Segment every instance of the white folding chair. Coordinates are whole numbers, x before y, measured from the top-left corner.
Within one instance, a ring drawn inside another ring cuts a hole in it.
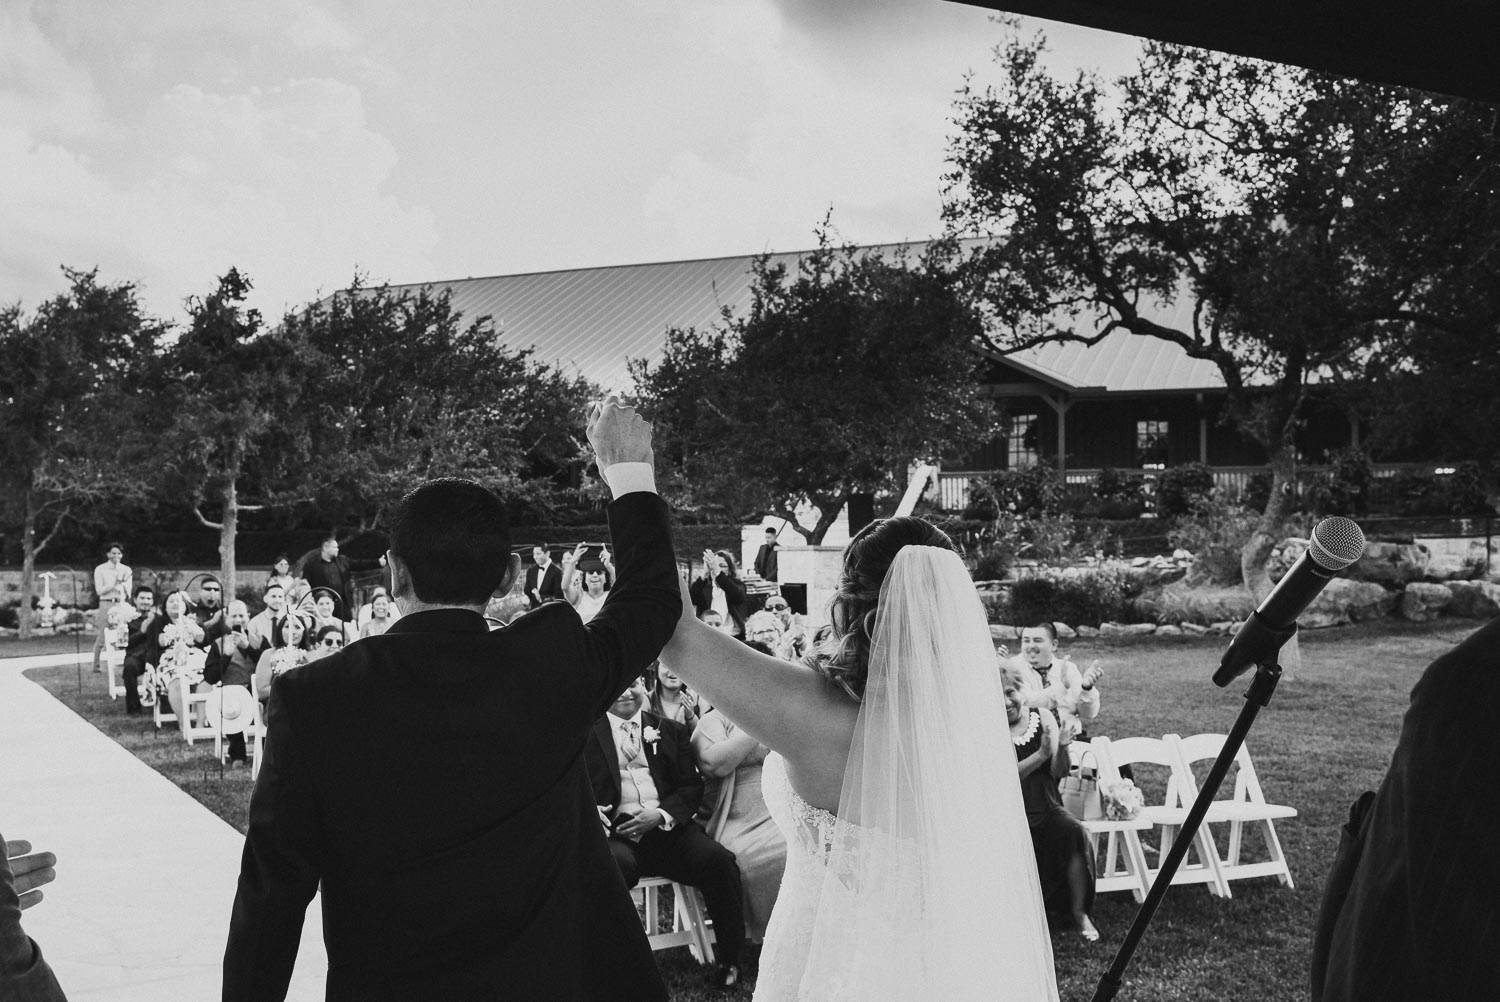
[[[106,668],[109,699],[114,700],[125,695],[126,689],[123,680],[123,664],[126,651],[113,645],[112,639],[113,629],[108,629],[106,633],[105,648],[100,658]]]
[[[1160,862],[1165,859],[1188,812],[1190,800],[1185,803],[1180,785],[1176,751],[1161,738],[1131,737],[1112,740],[1105,737],[1095,737],[1092,742],[1103,776],[1118,780],[1121,766],[1131,766],[1136,784],[1148,801],[1137,817],[1157,829],[1157,842],[1152,848],[1157,852],[1157,865],[1151,868],[1145,861],[1146,844],[1140,831],[1130,830],[1120,833],[1130,852],[1139,851],[1141,864],[1149,867],[1148,887],[1159,876]],[[1206,829],[1201,826],[1194,836],[1192,847],[1172,878],[1172,885],[1204,883],[1215,896],[1230,897],[1230,890],[1221,872],[1220,858]],[[1152,804],[1152,789],[1157,778],[1164,782],[1164,791],[1159,801]],[[1158,766],[1164,771],[1160,777],[1146,775],[1152,771],[1141,766]],[[1196,852],[1197,862],[1191,859]]]
[[[1149,888],[1150,874],[1139,838],[1139,832],[1153,828],[1155,823],[1142,813],[1135,818],[1118,820],[1100,819],[1080,821],[1094,843],[1098,863],[1095,884],[1095,892],[1129,891],[1137,902],[1142,902]],[[1074,741],[1068,746],[1073,765],[1078,765],[1083,753],[1093,747],[1089,741]],[[1103,853],[1099,851],[1101,837],[1105,840]],[[1131,838],[1124,837],[1126,832],[1133,833]],[[1101,779],[1105,778],[1101,765]]]
[[[714,935],[695,889],[664,877],[649,877],[641,879],[637,886],[642,891],[645,931],[653,951],[684,945],[688,946],[701,965],[713,964],[715,957],[713,946]],[[673,895],[673,921],[671,930],[661,930],[658,890],[669,887]]]
[[[1220,868],[1226,881],[1273,875],[1287,888],[1295,886],[1273,823],[1275,819],[1295,818],[1298,812],[1294,807],[1267,803],[1246,745],[1241,744],[1235,757],[1235,772],[1232,791],[1224,797],[1222,785],[1205,818],[1204,829],[1216,824],[1229,824],[1228,852],[1222,857]],[[1183,738],[1171,733],[1163,738],[1178,754],[1179,786],[1188,804],[1199,795],[1193,767],[1196,762],[1217,760],[1228,737],[1224,734],[1206,733]],[[1241,861],[1246,825],[1260,828],[1269,859],[1252,862]]]
[[[263,729],[260,718],[259,701],[247,690],[240,686],[224,686],[220,684],[215,686],[208,703],[208,712],[211,723],[219,719],[218,715],[222,712],[222,701],[226,698],[236,699],[245,718],[239,725],[239,732],[245,735],[247,756],[251,758],[251,778],[258,776],[263,740]],[[223,760],[229,731],[221,724],[217,724],[214,731],[214,749],[216,758]]]

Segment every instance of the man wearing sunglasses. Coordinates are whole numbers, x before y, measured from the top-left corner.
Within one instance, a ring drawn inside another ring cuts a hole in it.
[[[502,500],[471,480],[431,480],[406,495],[391,518],[389,559],[394,597],[403,614],[388,630],[284,673],[271,690],[263,767],[254,793],[224,966],[224,1000],[282,1000],[292,973],[306,906],[319,887],[328,960],[327,1000],[430,999],[664,1000],[668,997],[643,929],[600,825],[582,754],[597,720],[653,661],[675,628],[682,606],[666,505],[655,492],[650,426],[612,397],[591,406],[587,434],[614,499],[607,508],[617,577],[600,610],[586,626],[568,603],[549,603],[492,632],[483,614],[492,595],[507,593],[519,575]]]

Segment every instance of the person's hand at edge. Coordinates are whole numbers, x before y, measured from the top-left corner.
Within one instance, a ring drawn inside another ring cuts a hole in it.
[[[38,888],[53,881],[56,876],[56,856],[50,852],[32,853],[32,845],[25,840],[5,841],[5,860],[0,864],[13,878],[7,882],[0,874],[0,894],[4,894],[3,886],[9,885],[18,899],[19,909],[24,910],[38,904],[44,896]]]

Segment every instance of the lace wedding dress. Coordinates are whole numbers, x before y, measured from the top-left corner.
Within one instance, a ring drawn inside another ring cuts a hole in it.
[[[908,546],[899,553],[882,587],[867,682],[850,752],[838,814],[810,806],[792,788],[783,758],[773,753],[763,766],[762,787],[767,807],[788,841],[786,868],[761,955],[754,1002],[964,1002],[1055,1002],[1057,995],[1051,947],[993,649],[978,597],[957,554],[939,548]]]

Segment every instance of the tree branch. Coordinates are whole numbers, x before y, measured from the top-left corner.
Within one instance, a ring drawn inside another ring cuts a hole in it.
[[[197,503],[190,505],[190,509],[201,524],[206,527],[217,530],[223,530],[223,523],[218,523],[208,520],[202,513]]]

